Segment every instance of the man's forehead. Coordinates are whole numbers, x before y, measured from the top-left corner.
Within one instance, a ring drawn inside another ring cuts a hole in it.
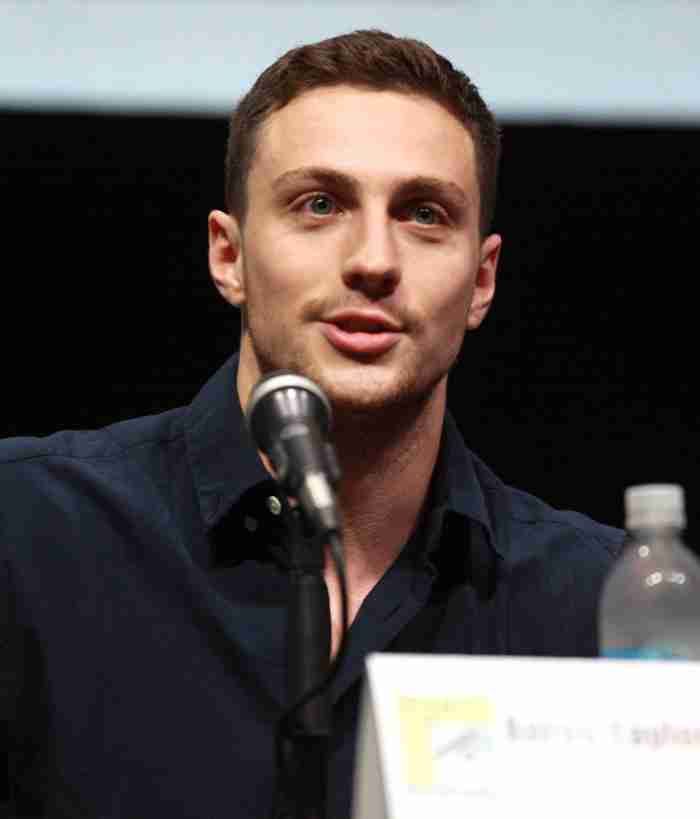
[[[252,172],[256,170],[269,183],[286,173],[307,166],[335,167],[349,175],[360,169],[388,171],[393,165],[399,176],[429,176],[472,186],[475,182],[475,151],[472,137],[463,123],[444,107],[427,96],[399,91],[380,91],[343,85],[316,89],[301,94],[284,107],[270,114],[259,130]]]

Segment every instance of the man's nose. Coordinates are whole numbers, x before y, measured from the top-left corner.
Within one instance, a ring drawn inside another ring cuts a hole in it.
[[[384,215],[380,216],[375,214],[359,220],[356,231],[350,238],[351,244],[350,251],[345,261],[343,273],[343,282],[351,289],[360,291],[369,297],[375,299],[390,295],[396,288],[401,278],[399,256],[396,240],[392,227],[391,219]]]

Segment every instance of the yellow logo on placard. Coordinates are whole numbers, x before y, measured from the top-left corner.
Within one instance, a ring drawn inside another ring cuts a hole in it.
[[[494,717],[492,702],[483,697],[461,698],[427,698],[399,697],[399,713],[405,777],[408,784],[417,787],[431,787],[434,783],[435,765],[442,754],[457,751],[462,758],[483,749]],[[436,748],[434,740],[435,729],[439,726],[455,727],[454,739],[442,748]]]

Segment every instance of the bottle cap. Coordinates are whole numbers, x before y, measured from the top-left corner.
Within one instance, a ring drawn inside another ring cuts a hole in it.
[[[626,528],[630,530],[662,526],[685,527],[686,523],[684,500],[684,490],[680,485],[672,484],[647,484],[626,488],[624,498],[626,522]]]

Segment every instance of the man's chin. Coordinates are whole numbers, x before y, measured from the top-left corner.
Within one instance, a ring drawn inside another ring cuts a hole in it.
[[[373,383],[368,379],[363,383],[346,384],[324,377],[320,382],[330,401],[335,414],[347,417],[372,415],[376,422],[381,422],[383,413],[389,413],[422,403],[424,397],[416,384],[402,383]]]
[[[372,394],[354,395],[331,392],[329,399],[336,415],[344,415],[345,417],[371,415],[376,418],[378,411],[388,411],[397,403],[393,396]]]
[[[313,356],[299,354],[298,350],[286,355],[272,356],[257,356],[262,373],[283,367],[290,369],[309,378],[321,387],[332,405],[335,415],[342,415],[347,417],[373,415],[376,423],[381,423],[383,414],[423,404],[431,391],[431,385],[422,383],[408,366],[397,366],[397,362],[391,360],[357,361],[335,354],[324,354]]]

